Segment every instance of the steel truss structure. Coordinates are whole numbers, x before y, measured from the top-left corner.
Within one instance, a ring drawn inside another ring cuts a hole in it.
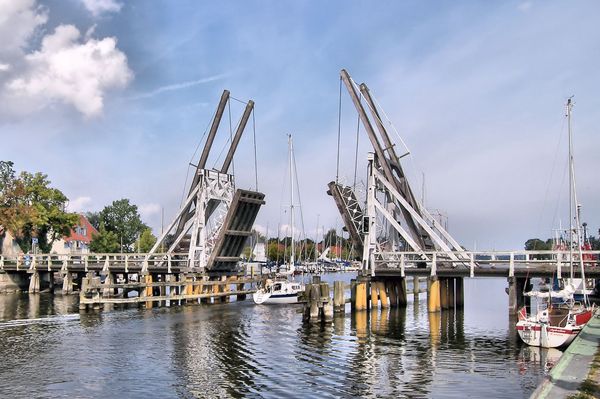
[[[424,207],[415,197],[399,160],[410,153],[399,156],[396,151],[396,146],[390,137],[381,117],[382,112],[374,100],[366,84],[356,85],[346,70],[341,70],[341,78],[347,89],[374,150],[368,157],[368,172],[367,197],[364,217],[360,225],[363,238],[363,270],[372,274],[376,274],[376,264],[386,268],[388,263],[397,263],[400,253],[408,251],[418,253],[424,262],[431,261],[427,254],[433,251],[444,251],[452,261],[469,262],[469,257],[465,255],[462,247]],[[356,214],[357,205],[335,199],[348,231],[357,228],[357,221],[352,216]],[[363,102],[369,107],[370,117],[365,108]],[[351,197],[348,193],[346,188],[345,197]]]
[[[148,255],[156,254],[159,248],[167,248],[166,255],[170,256],[175,253],[187,253],[188,271],[201,272],[210,270],[215,257],[211,256],[219,242],[222,246],[225,233],[224,224],[230,213],[237,211],[231,207],[236,192],[234,175],[228,173],[234,155],[246,125],[253,110],[254,104],[252,100],[248,102],[231,141],[230,146],[222,166],[219,170],[212,170],[206,169],[207,160],[226,106],[230,97],[229,91],[225,90],[222,95],[214,117],[186,199],[173,220],[160,237],[150,251]],[[250,235],[250,230],[259,208],[255,208],[249,224],[245,223],[244,230],[238,232],[238,236]],[[244,191],[246,193],[255,193],[260,203],[258,207],[263,204],[264,194]],[[228,257],[232,259],[238,257],[241,253],[235,253]],[[238,252],[237,244],[234,252]]]

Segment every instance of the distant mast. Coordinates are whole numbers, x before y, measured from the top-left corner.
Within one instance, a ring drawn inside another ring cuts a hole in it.
[[[294,266],[295,262],[294,255],[295,252],[294,239],[294,182],[293,143],[291,133],[288,136],[289,157],[290,179],[290,214],[291,236],[291,244],[290,265],[290,269]]]
[[[572,103],[571,98],[568,98],[566,106],[567,113],[568,133],[568,156],[569,178],[569,248],[570,270],[570,276],[572,279],[574,274],[573,265],[573,229],[574,231],[573,222],[573,198],[574,194],[573,181],[573,174],[574,170],[573,166],[572,145],[571,118]]]

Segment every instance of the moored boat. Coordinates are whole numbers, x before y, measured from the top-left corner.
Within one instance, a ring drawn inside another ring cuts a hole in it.
[[[298,298],[298,294],[304,290],[304,285],[287,278],[293,278],[295,270],[294,223],[294,173],[293,150],[292,138],[290,134],[288,141],[290,168],[290,216],[291,238],[291,244],[290,257],[287,271],[279,273],[275,279],[267,279],[262,287],[259,287],[257,291],[253,294],[253,299],[256,304],[288,304],[299,303]]]
[[[568,246],[568,262],[570,266],[570,277],[562,290],[554,293],[551,289],[547,292],[531,291],[524,295],[541,299],[541,305],[537,300],[537,311],[528,316],[526,306],[520,309],[516,326],[517,331],[521,339],[528,345],[549,348],[555,348],[569,345],[592,317],[594,308],[589,306],[587,295],[584,260],[581,231],[580,212],[576,192],[572,145],[571,116],[572,102],[570,97],[567,102],[568,131],[569,135],[569,218],[570,222]],[[575,281],[573,272],[575,258],[578,259],[582,279]],[[583,296],[583,302],[574,301],[574,295],[578,289],[580,281],[582,286],[579,290]],[[563,302],[559,304],[553,304],[553,299],[560,298]],[[578,251],[578,256],[574,257],[574,250]],[[572,216],[575,209],[575,217]]]

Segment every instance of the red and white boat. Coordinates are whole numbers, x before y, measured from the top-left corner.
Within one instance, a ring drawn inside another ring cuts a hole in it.
[[[541,298],[537,303],[537,310],[535,314],[527,315],[526,306],[519,311],[516,328],[521,339],[528,345],[549,348],[554,348],[569,345],[592,317],[594,308],[589,306],[585,283],[585,268],[582,248],[580,215],[575,186],[575,178],[572,151],[571,114],[572,102],[570,97],[567,102],[567,109],[569,141],[569,179],[570,201],[569,218],[570,222],[568,247],[569,251],[570,276],[564,289],[558,292],[546,292],[532,291],[524,294],[528,296]],[[573,274],[574,260],[574,249],[578,250],[578,262],[580,267],[583,298],[583,303],[574,301],[573,296],[577,289]],[[561,298],[564,302],[560,304],[553,304],[552,298]],[[576,223],[574,227],[573,223],[574,219]],[[543,298],[547,298],[546,302]]]
[[[553,305],[550,299],[546,308],[538,310],[536,314],[528,316],[524,306],[518,313],[519,320],[516,325],[517,331],[521,339],[528,345],[549,348],[556,348],[569,345],[591,318],[593,314],[593,310],[577,303],[573,304],[568,303],[557,305]]]

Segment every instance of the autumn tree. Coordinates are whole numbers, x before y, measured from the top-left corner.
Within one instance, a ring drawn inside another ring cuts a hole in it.
[[[65,207],[68,199],[60,190],[50,187],[51,182],[46,175],[38,172],[34,174],[24,171],[17,177],[13,168],[13,163],[9,161],[0,161],[0,235],[4,235],[6,230],[10,231],[23,251],[27,251],[31,249],[32,238],[36,238],[40,249],[44,252],[48,252],[54,240],[58,238],[69,234],[71,229],[76,225],[79,219],[78,214],[65,212]]]

